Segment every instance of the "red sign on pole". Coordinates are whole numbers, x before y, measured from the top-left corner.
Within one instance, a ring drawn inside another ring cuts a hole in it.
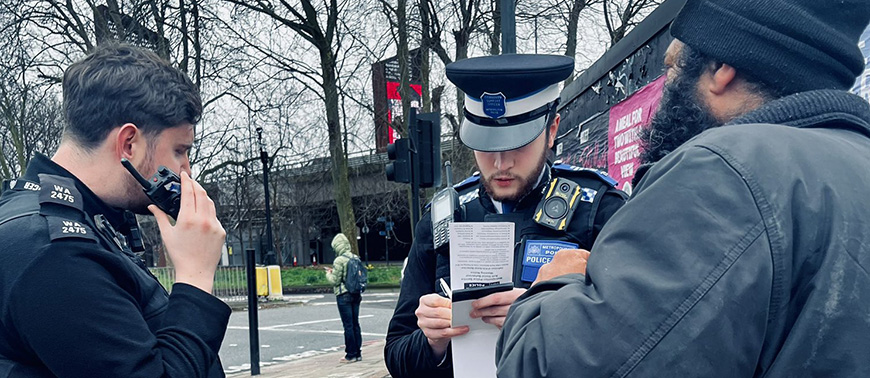
[[[391,126],[394,118],[402,117],[402,101],[399,89],[401,80],[400,68],[398,58],[394,57],[372,64],[373,100],[375,115],[375,131],[376,147],[379,152],[384,152],[388,143],[393,143],[398,136]],[[422,78],[420,68],[423,57],[420,49],[414,49],[409,52],[410,59],[408,84],[411,89],[411,106],[419,109],[422,105]]]
[[[401,116],[402,110],[401,92],[399,92],[400,82],[386,81],[388,107],[387,117],[387,124],[392,126],[392,123],[394,116]],[[419,100],[422,96],[422,84],[409,84],[410,88],[417,94],[412,100],[412,107],[420,108]],[[393,129],[391,126],[389,126],[388,139],[388,143],[393,143],[399,136]]]

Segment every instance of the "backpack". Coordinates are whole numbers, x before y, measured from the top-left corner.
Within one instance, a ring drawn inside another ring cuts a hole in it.
[[[345,288],[351,293],[361,293],[365,291],[367,283],[367,270],[366,268],[358,257],[354,255],[349,260],[346,267]]]

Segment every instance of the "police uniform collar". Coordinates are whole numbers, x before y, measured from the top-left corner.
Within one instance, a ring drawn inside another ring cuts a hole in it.
[[[71,178],[74,182],[82,197],[84,210],[90,218],[97,214],[102,214],[117,230],[126,229],[126,227],[122,227],[125,223],[123,210],[111,207],[104,202],[83,183],[78,178],[43,154],[37,153],[29,164],[23,178],[30,181],[39,182],[38,174],[47,174],[64,177]]]

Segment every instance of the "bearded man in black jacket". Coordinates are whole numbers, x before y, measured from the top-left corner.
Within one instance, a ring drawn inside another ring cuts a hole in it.
[[[827,376],[870,377],[869,347],[870,279],[867,268],[870,264],[870,202],[866,201],[870,169],[870,104],[847,91],[865,66],[856,42],[870,20],[870,2],[863,0],[689,0],[670,27],[675,40],[666,53],[668,81],[665,97],[651,128],[645,135],[647,163],[657,161],[640,180],[631,200],[604,226],[586,265],[561,252],[540,269],[537,283],[514,303],[507,317],[497,348],[499,377],[633,376],[766,377]]]

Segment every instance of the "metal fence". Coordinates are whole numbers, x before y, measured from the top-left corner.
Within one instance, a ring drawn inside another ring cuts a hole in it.
[[[247,300],[247,283],[245,267],[226,267],[220,266],[216,272],[212,294],[225,302],[243,302]],[[152,273],[169,293],[171,292],[172,286],[175,282],[175,272],[173,268],[149,268]]]

